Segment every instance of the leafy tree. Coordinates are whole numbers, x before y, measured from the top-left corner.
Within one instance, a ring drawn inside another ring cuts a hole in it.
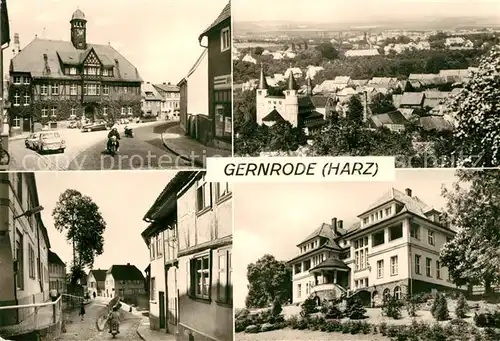
[[[446,217],[450,225],[458,231],[453,240],[445,244],[440,255],[442,264],[447,267],[454,283],[458,285],[483,283],[487,294],[491,294],[491,285],[500,282],[500,236],[500,223],[498,219],[500,212],[500,170],[457,170],[458,181],[454,184],[452,189],[443,189],[443,196],[447,199]]]
[[[328,60],[333,60],[338,58],[339,54],[338,52],[330,42],[325,42],[320,44],[315,48],[321,53],[322,57]]]
[[[390,317],[394,319],[399,319],[401,318],[402,302],[394,296],[390,295],[384,295],[383,299],[382,312],[385,316]]]
[[[434,318],[439,321],[443,321],[448,319],[449,317],[449,313],[447,305],[447,300],[445,296],[439,293],[438,293],[435,298],[433,305],[431,308],[431,313]]]
[[[479,164],[475,164],[474,167],[492,167],[500,165],[500,130],[498,124],[498,117],[500,98],[500,75],[498,71],[500,68],[500,49],[494,49],[481,60],[478,71],[474,73],[469,81],[464,84],[464,89],[453,98],[450,104],[450,108],[455,114],[455,118],[458,124],[456,131],[456,142],[455,149],[462,150],[464,154],[473,158],[481,157]]]
[[[455,312],[457,317],[460,318],[465,318],[469,309],[467,302],[464,295],[461,293],[457,301]]]
[[[301,305],[301,310],[300,315],[303,317],[307,317],[317,312],[317,308],[316,301],[314,298],[315,297],[309,297],[305,299]]]
[[[306,144],[306,137],[303,130],[300,128],[293,127],[292,124],[286,121],[282,121],[276,123],[269,128],[269,136],[267,142],[268,149],[271,151],[293,151],[297,150],[300,146]]]
[[[370,106],[370,108],[373,114],[377,114],[389,112],[395,110],[392,99],[392,95],[391,94],[385,95],[381,93],[377,93],[372,99]]]
[[[266,254],[254,263],[247,265],[247,277],[249,284],[249,289],[246,301],[246,308],[260,308],[269,306],[272,302],[277,301],[283,304],[292,298],[292,281],[291,270],[286,266],[286,262],[276,260],[272,255]]]
[[[60,232],[66,232],[66,239],[72,242],[73,248],[73,254],[72,281],[81,278],[81,273],[85,266],[92,267],[95,257],[103,253],[103,247],[104,243],[103,234],[106,227],[106,223],[103,218],[96,203],[89,197],[84,195],[76,190],[68,189],[61,194],[55,208],[52,213],[55,228]]]
[[[363,104],[358,96],[355,95],[350,98],[348,103],[347,116],[352,122],[353,123],[357,125],[361,125],[363,121],[364,115],[364,108]]]
[[[262,47],[258,46],[256,48],[255,46],[254,53],[254,54],[258,56],[263,55],[261,54],[265,51],[264,50]]]

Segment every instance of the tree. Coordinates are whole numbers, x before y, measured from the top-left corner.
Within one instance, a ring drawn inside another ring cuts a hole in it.
[[[347,302],[345,311],[345,315],[351,319],[362,319],[364,318],[367,311],[366,310],[363,306],[362,303],[359,298],[354,296],[347,299]]]
[[[370,106],[370,108],[373,114],[377,114],[389,112],[395,110],[395,108],[392,101],[392,96],[391,94],[385,95],[381,93],[377,93],[372,99]]]
[[[322,57],[328,60],[332,60],[337,59],[339,54],[338,52],[330,42],[325,42],[320,44],[315,48],[321,53]]]
[[[447,301],[445,296],[439,293],[438,293],[435,298],[434,302],[431,308],[431,313],[434,318],[439,321],[443,321],[448,319],[449,317],[449,313],[447,305]]]
[[[460,318],[465,318],[469,309],[467,302],[464,295],[461,293],[457,301],[455,312],[457,317]]]
[[[451,226],[458,231],[454,238],[443,246],[440,256],[442,264],[447,267],[454,283],[458,285],[483,283],[487,294],[491,294],[491,284],[500,283],[500,223],[498,219],[500,212],[500,170],[457,170],[458,180],[451,189],[443,188],[443,195],[447,200],[445,217]]]
[[[464,84],[464,88],[453,98],[450,104],[451,111],[454,112],[454,117],[457,122],[455,149],[463,151],[463,154],[472,158],[481,157],[480,162],[473,165],[475,167],[494,167],[500,165],[500,129],[498,129],[498,115],[500,99],[500,75],[498,71],[500,68],[500,50],[497,48],[490,51],[489,55],[485,56],[480,62],[478,71],[473,73],[469,81]]]
[[[359,96],[354,96],[350,97],[348,104],[347,116],[351,121],[357,125],[361,125],[363,121],[364,115],[364,107]]]
[[[68,189],[61,194],[52,213],[55,228],[60,232],[66,232],[66,239],[72,243],[73,247],[73,258],[72,275],[73,285],[80,278],[85,266],[92,267],[96,256],[102,254],[104,242],[103,233],[106,227],[106,223],[101,214],[98,207],[92,199],[76,190]]]
[[[301,128],[293,127],[291,123],[287,121],[282,121],[276,123],[269,128],[269,137],[267,141],[267,146],[270,151],[295,151],[302,145],[306,144],[306,137],[303,130]]]
[[[273,255],[266,254],[254,263],[247,265],[247,277],[249,284],[249,290],[246,299],[246,308],[260,308],[269,306],[272,302],[277,301],[284,303],[292,299],[292,281],[291,270],[286,266],[286,262],[276,260]]]
[[[263,55],[261,54],[265,51],[264,50],[262,47],[258,46],[256,48],[255,46],[254,53],[254,54],[258,56]]]

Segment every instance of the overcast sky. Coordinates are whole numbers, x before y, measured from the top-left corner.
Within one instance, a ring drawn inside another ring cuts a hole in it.
[[[198,37],[218,16],[229,0],[139,0],[9,0],[8,7],[12,45],[14,33],[19,33],[21,46],[25,46],[34,39],[35,35],[42,38],[70,41],[70,20],[74,11],[78,8],[84,12],[87,20],[87,42],[97,44],[108,44],[108,42],[126,58],[135,65],[144,81],[153,83],[168,82],[177,83],[185,76],[196,61],[203,49],[198,42]],[[7,67],[12,56],[11,48],[4,51],[5,64]]]
[[[95,171],[86,171],[84,172],[36,172],[36,178],[40,203],[44,208],[41,214],[45,225],[47,227],[52,251],[58,254],[62,260],[69,265],[72,259],[72,249],[70,244],[66,241],[65,234],[57,231],[54,227],[52,213],[61,193],[68,189],[74,189],[92,198],[99,207],[102,215],[107,224],[104,236],[105,241],[103,254],[95,259],[94,268],[108,269],[112,264],[123,264],[130,263],[136,265],[142,272],[149,263],[149,252],[140,234],[149,225],[141,219],[176,172],[172,171],[151,171],[133,172],[123,171],[117,172]]]
[[[336,217],[344,221],[344,228],[357,221],[356,216],[393,187],[401,191],[411,187],[414,196],[417,196],[427,204],[439,210],[445,206],[445,201],[441,196],[442,184],[449,188],[455,180],[454,170],[440,169],[435,170],[427,169],[426,170],[398,171],[396,182],[346,183],[323,182],[302,184],[295,183],[281,184],[271,184],[239,183],[234,185],[234,264],[239,264],[234,270],[234,286],[235,308],[243,308],[247,291],[246,266],[267,253],[274,255],[277,260],[289,260],[298,254],[297,244],[323,223],[330,223],[332,218]]]
[[[334,22],[363,21],[385,19],[415,19],[420,17],[439,16],[445,17],[464,16],[500,16],[499,0],[368,0],[316,0],[312,1],[294,0],[253,0],[251,1],[235,1],[232,5],[232,17],[235,22],[244,21],[279,20],[326,22]]]

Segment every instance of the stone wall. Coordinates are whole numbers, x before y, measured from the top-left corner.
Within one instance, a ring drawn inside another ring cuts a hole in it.
[[[182,324],[178,324],[177,341],[216,341],[216,340],[205,335],[198,333],[195,331]]]

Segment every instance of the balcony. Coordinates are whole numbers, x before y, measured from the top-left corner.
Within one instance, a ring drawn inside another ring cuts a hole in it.
[[[320,284],[316,285],[311,288],[311,293],[314,294],[322,300],[331,300],[340,298],[343,294],[347,292],[345,288],[338,284],[332,283],[323,283],[325,284]]]

